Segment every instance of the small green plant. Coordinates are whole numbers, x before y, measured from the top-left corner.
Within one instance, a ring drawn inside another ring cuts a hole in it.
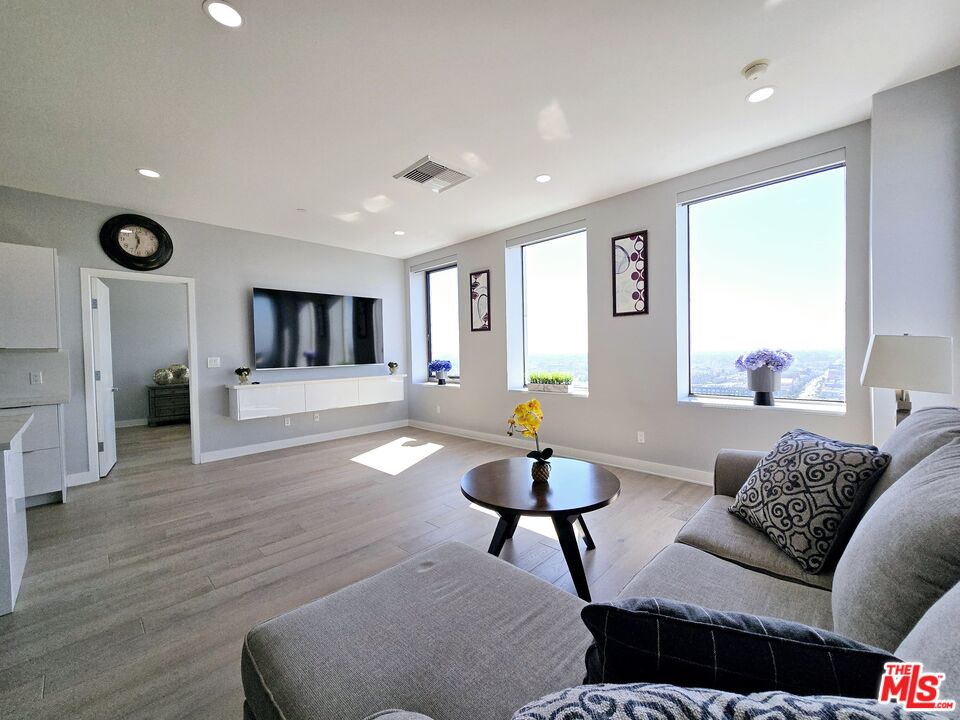
[[[535,372],[530,374],[529,379],[529,384],[558,385],[572,385],[573,377],[572,373],[558,372]]]

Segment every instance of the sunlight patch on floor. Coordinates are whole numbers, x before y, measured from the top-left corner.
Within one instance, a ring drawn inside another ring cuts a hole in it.
[[[401,437],[386,444],[352,458],[352,461],[393,476],[398,475],[442,448],[440,444],[429,442],[421,442],[411,437]]]
[[[518,526],[554,540],[558,540],[551,518],[543,516],[521,516]],[[490,515],[499,519],[499,515],[492,510],[471,503],[469,507],[474,510]]]

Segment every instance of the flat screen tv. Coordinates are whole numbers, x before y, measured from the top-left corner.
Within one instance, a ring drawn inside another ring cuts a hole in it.
[[[376,364],[383,362],[382,299],[259,288],[253,288],[254,361],[256,369],[271,369]]]

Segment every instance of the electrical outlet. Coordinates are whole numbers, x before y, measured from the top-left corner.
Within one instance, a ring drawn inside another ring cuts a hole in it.
[[[637,443],[642,444],[646,443],[645,442],[645,433],[642,431],[637,431]]]
[[[221,357],[207,357],[207,368],[221,368]]]
[[[292,419],[289,417],[285,417],[284,420],[284,426],[286,427],[290,427],[292,423]]]
[[[313,418],[315,423],[320,421],[320,413],[314,413]]]
[[[441,413],[441,409],[440,405],[437,405],[436,408],[436,413],[439,414]]]
[[[36,371],[34,372],[30,372],[30,385],[36,385],[43,384],[43,377],[42,372]]]

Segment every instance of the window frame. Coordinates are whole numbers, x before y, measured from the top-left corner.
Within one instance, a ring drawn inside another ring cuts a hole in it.
[[[778,177],[730,189],[708,194],[678,203],[685,215],[686,251],[686,314],[687,336],[686,357],[687,380],[686,384],[687,398],[692,400],[713,399],[724,401],[750,401],[749,397],[737,395],[703,394],[695,393],[692,386],[692,309],[691,292],[692,288],[691,275],[692,256],[691,239],[690,206],[697,204],[751,191],[842,168],[846,174],[847,163],[845,158],[823,165],[818,165],[805,170],[797,171]],[[782,402],[845,407],[847,400],[847,384],[845,376],[843,400],[788,398],[776,398]],[[846,222],[847,212],[847,199],[845,194],[844,199],[844,216]],[[847,288],[845,280],[844,285],[844,297],[846,301]],[[846,363],[846,347],[844,347],[844,363]],[[846,254],[846,238],[843,252]]]
[[[432,354],[432,329],[431,306],[430,276],[432,273],[455,269],[457,272],[457,283],[458,309],[459,307],[459,272],[458,263],[452,263],[430,268],[424,271],[425,305],[426,325],[425,323],[426,346],[426,354],[428,366],[433,359]],[[460,380],[461,376],[460,374],[455,375],[449,374],[448,379]],[[432,372],[428,371],[427,380],[436,378],[436,374]],[[457,331],[459,337],[459,311],[458,316]]]
[[[587,228],[582,227],[576,229],[568,230],[556,234],[552,234],[519,244],[521,304],[521,311],[523,346],[522,360],[523,374],[523,387],[527,389],[529,385],[528,362],[528,350],[527,273],[527,263],[525,253],[526,248],[578,234],[583,234],[585,246],[588,242]],[[587,357],[588,378],[586,383],[581,385],[571,385],[570,388],[585,392],[589,392],[589,346],[588,344]]]

